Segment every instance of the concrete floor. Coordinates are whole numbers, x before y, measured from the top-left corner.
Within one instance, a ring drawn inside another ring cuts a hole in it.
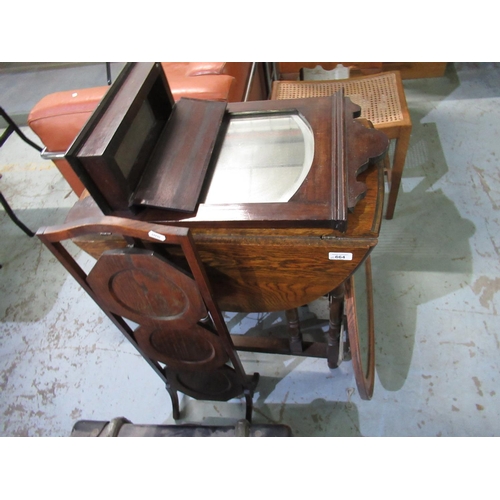
[[[376,386],[372,401],[360,400],[349,361],[336,370],[329,370],[324,360],[241,353],[247,372],[257,371],[262,375],[255,397],[254,423],[283,423],[291,426],[294,436],[500,436],[500,327],[497,312],[500,308],[500,173],[500,64],[454,63],[443,78],[404,81],[413,124],[412,138],[394,220],[383,222],[379,243],[373,254],[376,334]],[[73,425],[79,419],[107,420],[121,415],[138,424],[173,423],[169,397],[156,375],[37,239],[27,237],[1,211],[0,272],[0,434],[4,436],[69,436]],[[0,149],[0,188],[21,220],[35,231],[40,226],[62,222],[76,198],[53,164],[40,159],[38,153],[14,136]],[[245,413],[242,399],[221,403],[195,401],[185,396],[181,403],[185,416],[182,423],[232,424]],[[227,320],[233,333],[252,326],[261,328],[281,326],[280,315],[251,315],[244,317],[227,314]],[[0,104],[9,112],[6,95],[7,75],[0,74]],[[81,252],[78,257],[84,265],[92,260]],[[310,317],[316,309],[302,311]]]

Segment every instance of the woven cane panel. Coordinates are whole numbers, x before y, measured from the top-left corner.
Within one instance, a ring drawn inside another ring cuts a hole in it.
[[[299,82],[280,82],[277,87],[277,99],[293,99],[330,96],[344,87],[345,95],[362,108],[361,116],[371,121],[374,125],[386,123],[392,123],[403,120],[403,116],[397,86],[396,76],[393,72],[364,79],[329,81]]]

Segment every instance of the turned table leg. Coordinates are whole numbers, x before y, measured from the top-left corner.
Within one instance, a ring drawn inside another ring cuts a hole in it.
[[[339,365],[339,354],[341,346],[340,338],[343,319],[344,287],[343,283],[329,294],[330,306],[330,314],[327,347],[327,360],[329,368],[337,368]]]
[[[298,309],[294,308],[296,309],[287,310],[286,315],[288,331],[290,339],[289,341],[290,347],[290,351],[295,354],[296,353],[303,353],[302,338],[302,334],[300,328],[299,318],[298,313]]]

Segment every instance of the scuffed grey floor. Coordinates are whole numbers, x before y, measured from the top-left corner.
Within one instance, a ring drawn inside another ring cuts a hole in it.
[[[500,180],[499,176],[500,64],[475,64],[455,63],[443,78],[404,81],[413,124],[411,143],[394,220],[383,222],[379,243],[372,256],[374,276],[377,378],[373,400],[362,401],[357,392],[350,361],[335,370],[328,370],[325,360],[240,353],[247,371],[262,374],[255,398],[254,422],[288,424],[296,436],[495,436],[500,434],[500,402],[497,395],[500,370],[499,294],[500,284]],[[1,211],[0,270],[0,434],[6,436],[69,436],[73,425],[79,419],[107,420],[121,415],[138,424],[173,423],[169,396],[155,374],[37,239],[27,237]],[[22,221],[31,228],[62,222],[76,198],[55,167],[14,136],[0,149],[0,188]],[[182,423],[231,424],[244,415],[244,401],[236,400],[225,403],[202,402],[183,397],[181,404],[185,414]],[[250,328],[282,329],[282,315],[227,315],[228,323],[234,333]],[[321,301],[302,311],[305,324],[324,310]],[[82,265],[90,265],[92,259],[76,250]]]

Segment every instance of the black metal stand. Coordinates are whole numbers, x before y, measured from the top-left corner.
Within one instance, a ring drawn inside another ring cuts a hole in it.
[[[106,62],[106,67],[107,81],[108,85],[111,85],[112,83],[111,71],[111,67],[109,62]]]
[[[4,208],[7,214],[16,225],[26,234],[30,237],[32,237],[36,234],[33,232],[19,220],[12,210],[7,201],[1,192],[0,193],[0,203]]]
[[[4,109],[0,107],[0,115],[4,118],[8,125],[7,128],[0,137],[0,148],[4,144],[7,139],[15,132],[22,140],[41,153],[42,148],[25,136],[25,135],[4,110]],[[4,208],[7,214],[18,227],[30,237],[32,237],[36,234],[26,227],[16,216],[3,195],[0,190],[0,203]]]
[[[25,135],[15,123],[7,114],[1,106],[0,109],[0,115],[4,118],[8,125],[7,129],[4,132],[0,138],[0,148],[10,136],[14,132],[16,132],[22,140],[38,151],[41,152],[43,148],[39,146],[28,138]]]

